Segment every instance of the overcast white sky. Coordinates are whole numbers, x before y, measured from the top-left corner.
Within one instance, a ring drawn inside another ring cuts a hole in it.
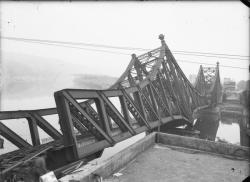
[[[160,42],[158,39],[158,34],[164,34],[166,42],[171,50],[176,51],[180,50],[243,55],[249,56],[249,9],[240,2],[115,2],[16,2],[1,2],[1,34],[4,36],[65,41],[80,42],[121,46],[148,48],[152,49],[160,46]],[[2,45],[1,50],[3,54],[7,52],[45,57],[51,60],[51,62],[62,62],[69,65],[70,70],[74,64],[78,73],[102,74],[119,77],[125,69],[131,58],[130,55],[123,55],[66,48],[11,41],[9,40],[1,40]],[[218,60],[221,65],[228,65],[248,68],[248,60],[234,60],[218,58],[211,58],[192,56],[186,56],[174,54],[177,60],[184,60],[204,62],[215,64]],[[244,79],[248,79],[248,69],[239,69],[225,68],[221,67],[221,77],[231,77],[237,81]],[[178,62],[186,75],[198,73],[199,65],[181,62]],[[143,53],[136,51],[124,51],[129,54],[136,53]],[[120,50],[110,50],[112,51],[125,52]],[[20,61],[24,61],[20,56]]]

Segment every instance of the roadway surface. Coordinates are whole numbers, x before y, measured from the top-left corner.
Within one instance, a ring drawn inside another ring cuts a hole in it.
[[[118,172],[123,175],[117,176],[113,175],[104,180],[104,182],[128,182],[132,181],[137,182],[150,182],[154,181],[161,182],[165,181],[172,182],[191,182],[195,181],[206,182],[224,182],[240,182],[244,179],[249,175],[249,165],[248,161],[231,158],[227,158],[220,155],[216,155],[203,152],[196,150],[187,149],[174,147],[167,147],[166,145],[162,145],[156,144],[138,156],[132,161],[122,169]]]

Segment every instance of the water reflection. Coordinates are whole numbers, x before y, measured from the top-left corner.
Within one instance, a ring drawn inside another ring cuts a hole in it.
[[[212,141],[228,143],[240,145],[240,132],[239,121],[240,121],[239,117],[227,116],[223,114],[223,117],[219,118],[219,112],[215,113],[208,112],[210,113],[202,113],[201,117],[199,118],[195,124],[195,129],[199,131],[200,131],[200,137],[203,139],[211,140]]]
[[[218,130],[216,136],[216,140],[214,141],[219,141],[224,142],[222,141],[229,143],[240,145],[240,129],[239,124],[234,122],[230,123],[225,122],[221,121],[220,120]],[[227,119],[230,120],[231,120],[231,118]]]

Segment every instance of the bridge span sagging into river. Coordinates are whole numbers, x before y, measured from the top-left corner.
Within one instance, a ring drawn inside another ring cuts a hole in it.
[[[56,103],[56,108],[51,108],[35,110],[7,111],[0,112],[0,120],[7,120],[24,118],[27,120],[30,132],[31,143],[28,142],[1,122],[0,123],[0,134],[20,149],[0,155],[1,177],[6,179],[12,174],[16,174],[20,176],[28,175],[30,169],[28,164],[34,160],[37,156],[46,155],[46,166],[48,170],[54,170],[59,176],[59,171],[69,164],[82,159],[89,161],[100,156],[105,148],[113,146],[117,143],[143,132],[161,131],[186,125],[186,128],[193,129],[195,118],[194,113],[201,109],[214,106],[221,101],[221,88],[219,69],[219,63],[213,67],[205,67],[201,65],[194,85],[191,84],[181,69],[167,45],[162,34],[159,37],[162,46],[139,56],[132,54],[132,58],[124,73],[120,77],[109,89],[105,90],[71,89],[65,89],[55,92],[54,96]],[[60,127],[60,131],[54,128],[44,117],[49,115],[58,115]],[[38,128],[42,129],[46,133],[54,140],[45,144],[41,144]],[[118,104],[114,104],[113,100],[117,100]]]

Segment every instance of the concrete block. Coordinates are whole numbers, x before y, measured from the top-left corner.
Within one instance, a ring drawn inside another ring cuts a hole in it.
[[[103,177],[107,177],[123,167],[132,160],[139,154],[141,153],[150,147],[155,144],[155,137],[156,133],[152,133],[150,134],[144,138],[133,144],[127,148],[119,152],[113,156],[99,164],[93,166],[89,165],[83,167],[82,172],[80,168],[79,170],[78,168],[79,172],[67,175],[59,180],[61,182],[71,181],[72,182],[93,182],[96,175],[99,176]]]
[[[210,141],[201,139],[188,137],[176,135],[160,133],[157,133],[158,142],[165,145],[175,146],[193,149],[209,152],[217,154],[226,155],[232,157],[240,158],[249,159],[250,153],[250,148],[236,145],[223,143]]]

